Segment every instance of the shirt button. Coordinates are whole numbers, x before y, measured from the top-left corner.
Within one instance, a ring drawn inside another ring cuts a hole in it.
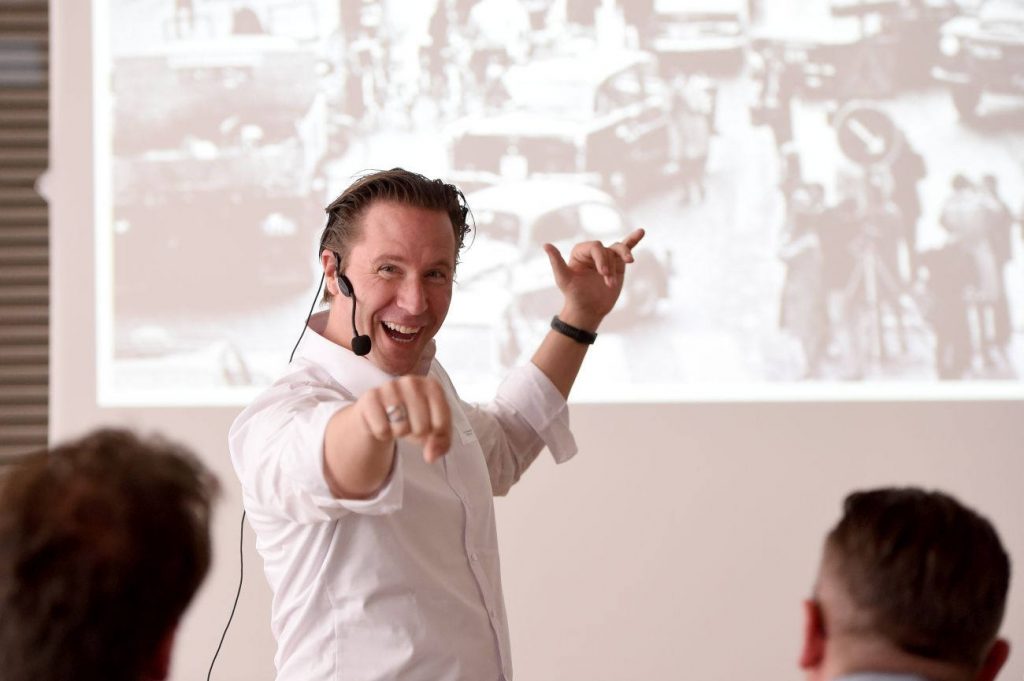
[[[472,552],[470,557],[472,562],[478,562],[479,558],[478,559],[478,554],[474,552],[473,554]]]

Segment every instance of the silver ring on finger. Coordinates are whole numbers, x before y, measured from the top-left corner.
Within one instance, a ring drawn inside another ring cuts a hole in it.
[[[400,404],[398,405],[392,405],[387,407],[385,411],[386,416],[389,423],[395,424],[403,422],[407,420],[407,412],[405,406]]]

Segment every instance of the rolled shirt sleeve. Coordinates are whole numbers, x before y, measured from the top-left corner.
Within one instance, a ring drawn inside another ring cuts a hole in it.
[[[400,457],[396,456],[389,476],[379,491],[369,499],[341,499],[333,496],[324,477],[324,437],[328,423],[335,413],[353,403],[353,398],[329,380],[321,382],[304,381],[298,384],[283,379],[266,391],[236,419],[229,433],[229,448],[233,465],[242,484],[244,504],[248,510],[287,518],[296,522],[320,522],[337,518],[351,512],[370,515],[390,514],[402,507],[403,477]]]
[[[569,409],[563,396],[539,368],[530,363],[513,371],[500,386],[495,399],[490,404],[478,406],[463,403],[463,408],[475,432],[487,463],[494,496],[504,496],[546,446],[558,464],[566,462],[577,452],[577,446],[569,426]]]
[[[546,375],[533,362],[527,365],[509,375],[499,389],[496,401],[505,404],[521,416],[537,434],[551,453],[555,461],[560,464],[566,462],[577,453],[577,445],[570,429],[568,404],[565,399]]]

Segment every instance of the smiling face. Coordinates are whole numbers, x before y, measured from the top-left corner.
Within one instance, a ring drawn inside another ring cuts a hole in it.
[[[368,207],[361,219],[360,232],[348,255],[344,270],[353,287],[356,300],[356,320],[359,331],[371,337],[372,348],[367,358],[390,375],[403,375],[413,371],[427,345],[441,327],[450,306],[455,265],[455,237],[450,219],[446,213],[390,202],[375,202]],[[334,295],[327,330],[328,338],[348,348],[351,344],[351,299],[340,296],[333,275],[333,256],[325,259],[329,288]]]

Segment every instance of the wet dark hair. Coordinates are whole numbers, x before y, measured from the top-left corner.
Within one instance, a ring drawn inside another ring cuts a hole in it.
[[[31,454],[0,470],[0,667],[4,681],[37,681],[41,679],[137,681],[155,658],[162,643],[172,631],[208,571],[211,555],[209,531],[211,505],[219,489],[215,479],[188,450],[159,438],[144,440],[124,430],[101,430],[50,450]]]

